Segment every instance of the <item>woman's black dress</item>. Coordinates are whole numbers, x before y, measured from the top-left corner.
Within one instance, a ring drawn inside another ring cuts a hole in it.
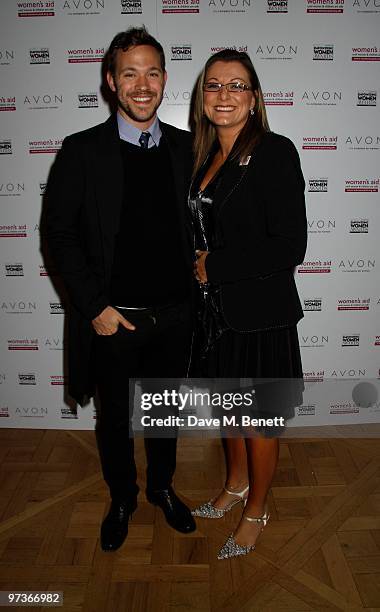
[[[302,404],[302,395],[304,387],[301,358],[296,325],[250,332],[238,332],[228,328],[223,319],[220,301],[219,287],[207,284],[206,292],[201,290],[199,319],[201,340],[198,353],[195,357],[201,365],[201,375],[210,378],[234,379],[231,383],[235,388],[240,386],[239,379],[257,379],[252,383],[256,391],[256,404],[251,416],[265,418],[284,417],[284,420],[294,417],[294,408]],[[193,182],[190,194],[190,207],[193,223],[196,249],[211,251],[223,245],[218,244],[217,219],[217,211],[213,205],[213,198],[223,173],[223,166],[201,192],[200,185],[212,160],[212,157],[201,169]],[[282,429],[268,427],[258,429],[267,436],[279,435]]]

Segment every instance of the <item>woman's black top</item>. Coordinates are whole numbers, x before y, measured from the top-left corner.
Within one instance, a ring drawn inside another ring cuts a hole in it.
[[[227,324],[223,315],[221,300],[221,285],[208,282],[201,286],[200,324],[198,328],[202,336],[200,343],[200,356],[203,358],[197,371],[203,376],[217,380],[223,379],[235,383],[236,388],[240,389],[241,380],[251,381],[256,390],[255,417],[283,417],[285,420],[294,416],[294,406],[302,404],[303,380],[301,357],[296,326],[291,324],[275,328],[243,332],[234,330]],[[190,193],[189,202],[193,223],[195,249],[206,250],[212,253],[218,248],[222,248],[218,215],[217,202],[223,201],[219,194],[215,197],[218,188],[222,189],[221,180],[229,170],[230,164],[226,162],[202,191],[200,186],[213,158],[212,153],[194,179]],[[277,436],[284,431],[284,427],[260,428],[261,433],[268,437]],[[240,428],[237,435],[241,435]],[[228,431],[229,438],[232,433]]]

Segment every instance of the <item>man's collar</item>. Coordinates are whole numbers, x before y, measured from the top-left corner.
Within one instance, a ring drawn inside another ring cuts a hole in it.
[[[137,146],[140,146],[139,139],[141,135],[142,131],[134,126],[128,122],[123,118],[119,112],[117,114],[117,121],[120,139],[124,140],[128,142]],[[157,115],[155,119],[148,129],[143,131],[149,131],[151,137],[148,143],[148,148],[149,148],[155,145],[158,147],[162,133]]]

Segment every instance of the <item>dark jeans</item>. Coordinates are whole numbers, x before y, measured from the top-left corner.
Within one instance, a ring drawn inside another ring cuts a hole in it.
[[[137,495],[139,489],[136,482],[136,466],[134,458],[134,442],[129,433],[133,407],[129,399],[129,378],[182,378],[186,376],[191,351],[192,321],[190,304],[186,302],[171,306],[158,308],[153,311],[119,311],[136,326],[135,331],[130,331],[120,325],[117,332],[112,336],[96,336],[96,368],[100,407],[96,429],[98,443],[104,478],[108,485],[113,499],[133,500]],[[176,437],[162,439],[150,438],[145,441],[147,457],[147,490],[166,489],[171,483],[176,464]]]

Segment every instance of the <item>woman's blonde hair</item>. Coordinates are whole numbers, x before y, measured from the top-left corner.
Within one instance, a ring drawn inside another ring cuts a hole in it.
[[[255,101],[254,114],[248,116],[247,120],[236,140],[231,153],[231,159],[245,160],[259,142],[265,133],[269,131],[269,126],[267,118],[263,95],[258,77],[250,58],[247,53],[229,49],[226,49],[212,55],[207,61],[197,80],[193,97],[191,123],[194,134],[194,175],[199,169],[216,139],[216,129],[204,114],[203,95],[204,97],[203,87],[207,72],[212,65],[218,61],[228,62],[237,61],[247,70]]]

